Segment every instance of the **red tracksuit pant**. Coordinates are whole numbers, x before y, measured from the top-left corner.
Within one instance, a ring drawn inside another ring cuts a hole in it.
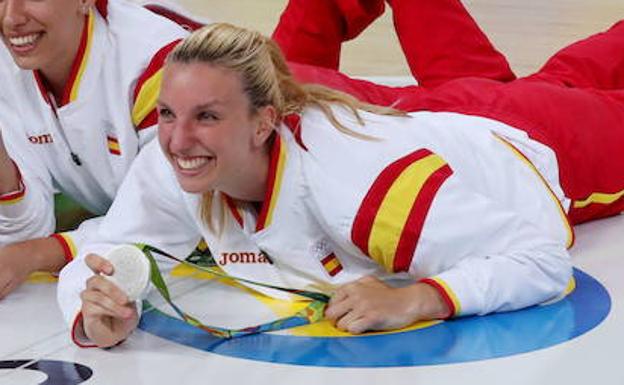
[[[290,59],[323,67],[291,64],[294,73],[302,81],[320,83],[352,94],[367,102],[382,105],[393,105],[407,111],[441,111],[462,113],[495,119],[525,131],[534,139],[552,148],[557,156],[562,187],[572,202],[569,212],[570,221],[575,224],[592,219],[613,215],[624,211],[624,20],[607,31],[578,42],[558,52],[536,74],[516,80],[503,56],[497,52],[460,3],[455,0],[392,0],[395,26],[412,72],[419,81],[420,87],[388,87],[350,78],[335,71],[340,44],[358,34],[382,12],[384,2],[357,0],[315,0],[313,13],[305,0],[291,0],[274,35]],[[308,57],[310,53],[321,56]]]

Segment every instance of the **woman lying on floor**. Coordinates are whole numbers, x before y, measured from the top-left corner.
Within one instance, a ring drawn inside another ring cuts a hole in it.
[[[324,314],[339,328],[353,333],[402,327],[417,321],[521,309],[554,298],[564,290],[572,272],[568,250],[574,239],[568,219],[577,222],[619,213],[624,207],[624,125],[624,22],[610,30],[560,51],[535,75],[509,82],[475,78],[450,79],[434,88],[405,89],[399,107],[412,113],[365,104],[338,92],[318,86],[302,86],[292,78],[276,45],[260,34],[224,24],[214,24],[194,33],[173,51],[166,64],[159,104],[159,140],[142,151],[97,234],[85,248],[85,253],[62,271],[58,299],[75,338],[87,338],[99,346],[111,346],[125,339],[138,324],[137,308],[119,288],[98,274],[112,274],[112,267],[102,256],[116,244],[146,242],[175,255],[186,255],[203,236],[217,257],[235,251],[269,255],[273,263],[227,264],[224,269],[228,274],[280,286],[324,291],[332,296]],[[413,283],[395,289],[383,281],[398,274],[408,276]],[[386,88],[371,86],[371,94],[383,98]],[[336,268],[329,271],[323,266],[329,257]]]

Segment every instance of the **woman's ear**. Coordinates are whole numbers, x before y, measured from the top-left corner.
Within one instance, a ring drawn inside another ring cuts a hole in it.
[[[278,116],[277,111],[274,106],[268,105],[270,106],[264,106],[257,110],[256,119],[256,125],[253,137],[253,144],[258,147],[264,146],[266,142],[269,138],[275,129],[277,124],[277,118]]]

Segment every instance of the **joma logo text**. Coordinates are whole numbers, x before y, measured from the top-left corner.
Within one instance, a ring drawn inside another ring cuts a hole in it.
[[[53,138],[51,134],[42,134],[44,135],[30,136],[29,135],[28,140],[33,144],[49,144],[53,143]]]
[[[272,262],[265,253],[261,252],[260,253],[250,252],[235,252],[233,253],[221,253],[221,258],[217,262],[219,265],[224,266],[228,264],[260,264],[265,263],[272,264]]]

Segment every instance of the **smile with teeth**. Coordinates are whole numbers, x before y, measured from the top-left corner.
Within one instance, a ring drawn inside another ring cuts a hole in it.
[[[9,39],[8,39],[12,46],[20,48],[32,45],[37,41],[42,34],[40,33],[34,33],[32,34],[15,37],[9,37]]]
[[[200,168],[213,159],[213,157],[205,156],[200,156],[198,157],[175,157],[176,163],[180,169],[188,171],[191,170],[196,170]]]

